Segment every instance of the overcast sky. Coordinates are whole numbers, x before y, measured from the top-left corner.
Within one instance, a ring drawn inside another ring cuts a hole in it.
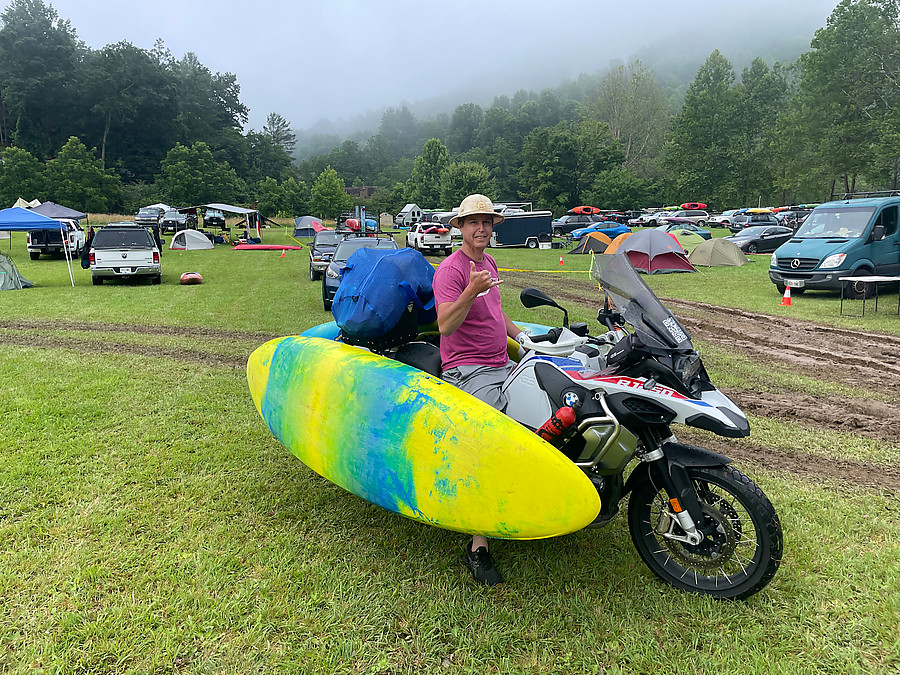
[[[675,54],[689,46],[723,49],[737,41],[747,44],[773,31],[787,29],[812,36],[816,28],[823,26],[838,0],[499,0],[295,0],[49,0],[62,18],[69,19],[81,39],[94,49],[125,39],[147,50],[161,37],[177,59],[192,50],[212,72],[234,72],[241,87],[241,99],[250,109],[249,128],[260,129],[268,112],[278,112],[300,129],[324,118],[350,117],[370,109],[426,99],[453,91],[486,90],[512,95],[518,88],[533,89],[555,85],[582,72],[594,72],[646,46]]]

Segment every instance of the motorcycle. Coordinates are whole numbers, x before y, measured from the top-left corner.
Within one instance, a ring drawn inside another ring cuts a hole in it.
[[[644,562],[661,580],[677,588],[722,599],[744,599],[760,591],[774,577],[782,558],[783,536],[779,518],[765,493],[724,455],[677,441],[671,425],[682,424],[736,439],[750,434],[747,416],[713,385],[685,329],[645,284],[623,254],[595,256],[592,273],[606,296],[597,318],[607,331],[591,336],[586,323],[569,324],[567,310],[535,288],[524,288],[520,297],[525,308],[548,306],[563,310],[563,326],[521,337],[520,361],[502,386],[509,402],[504,413],[537,432],[586,473],[600,495],[602,510],[590,527],[600,527],[614,519],[627,496],[627,523],[633,543]],[[378,352],[439,376],[441,363],[431,334]]]

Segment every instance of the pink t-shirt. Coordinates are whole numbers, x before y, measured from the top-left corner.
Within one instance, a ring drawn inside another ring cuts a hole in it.
[[[501,307],[501,297],[499,288],[493,287],[487,293],[476,298],[463,322],[458,329],[448,336],[441,336],[440,349],[443,370],[462,365],[486,365],[500,367],[508,363],[506,326]],[[443,303],[455,302],[469,283],[471,259],[458,248],[438,266],[433,282],[436,307]],[[496,264],[493,258],[485,252],[483,261],[474,263],[477,271],[488,270],[495,279],[499,278]]]

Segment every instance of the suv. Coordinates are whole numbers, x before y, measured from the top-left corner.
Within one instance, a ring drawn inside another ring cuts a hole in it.
[[[225,217],[222,211],[215,209],[208,209],[203,216],[203,226],[206,228],[216,227],[222,229],[226,229]]]
[[[327,229],[317,232],[313,240],[308,246],[309,252],[309,275],[311,281],[315,281],[321,278],[323,273],[329,265],[335,250],[340,242],[352,233],[348,231],[336,231]]]
[[[94,235],[89,253],[89,260],[93,285],[101,285],[106,278],[130,278],[149,275],[153,284],[161,283],[160,251],[148,229],[133,222],[118,222],[101,227]]]
[[[708,212],[704,210],[690,209],[683,210],[680,210],[669,213],[668,218],[685,218],[690,220],[699,227],[704,227],[710,218]]]
[[[334,252],[332,260],[328,263],[322,283],[322,296],[324,309],[330,312],[334,298],[340,283],[340,273],[351,254],[363,247],[385,249],[399,249],[396,241],[391,237],[349,237],[340,242]]]
[[[58,230],[38,230],[26,232],[26,247],[31,260],[38,260],[41,254],[59,254],[67,250],[70,256],[75,257],[80,256],[86,240],[84,229],[77,221],[69,219],[59,219],[59,223],[66,228],[66,236],[64,241],[62,234],[62,227]]]
[[[177,232],[184,229],[192,229],[196,227],[196,215],[191,215],[186,213],[182,213],[174,209],[169,209],[163,215],[161,221],[161,232]]]
[[[147,227],[158,227],[162,219],[164,210],[159,207],[142,207],[135,216],[135,223]]]
[[[739,213],[731,216],[732,223],[729,229],[732,233],[737,233],[749,226],[776,225],[780,224],[773,214],[769,213]]]
[[[646,213],[630,220],[626,223],[631,226],[655,228],[661,220],[672,216],[672,211],[657,211],[652,213]]]

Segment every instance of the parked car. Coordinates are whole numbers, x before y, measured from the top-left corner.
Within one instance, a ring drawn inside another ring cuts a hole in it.
[[[732,216],[732,224],[729,228],[732,233],[736,233],[750,226],[765,225],[779,225],[777,220],[772,213],[740,213]]]
[[[684,209],[668,213],[667,218],[683,218],[689,220],[700,227],[704,227],[708,221],[710,217],[707,211],[696,209]]]
[[[134,218],[134,222],[142,226],[149,227],[159,227],[165,209],[153,206],[155,207],[142,207],[137,213]]]
[[[551,231],[554,236],[559,236],[571,233],[573,230],[586,227],[594,223],[603,221],[602,217],[597,214],[567,214],[551,222]]]
[[[208,209],[203,216],[203,226],[206,228],[216,228],[225,229],[226,226],[224,213],[217,209]]]
[[[874,292],[874,285],[842,280],[842,277],[865,276],[896,276],[900,271],[900,226],[900,197],[883,197],[879,198],[855,198],[826,203],[816,207],[792,237],[772,254],[768,276],[781,294],[787,286],[797,293],[810,289],[824,289],[843,290],[854,297],[870,297]]]
[[[613,221],[604,221],[602,222],[596,222],[589,226],[572,231],[571,234],[574,239],[579,239],[586,234],[593,232],[599,232],[604,234],[612,239],[621,234],[626,233],[630,233],[631,229],[626,225],[617,224]]]
[[[667,233],[686,232],[696,234],[705,239],[711,239],[712,234],[710,230],[700,228],[691,222],[684,219],[676,219],[675,222],[667,221],[655,228],[656,229]]]
[[[727,210],[720,214],[711,216],[707,222],[707,225],[711,227],[730,227],[732,224],[732,219],[734,215],[739,209],[733,209],[731,210]]]
[[[644,214],[636,218],[629,220],[627,224],[631,226],[644,227],[656,227],[662,219],[673,216],[673,212],[669,211],[659,211],[649,214]]]
[[[134,222],[118,222],[101,227],[94,235],[89,253],[89,259],[93,285],[101,285],[105,279],[149,276],[153,284],[159,284],[161,280],[160,251],[148,229]]]
[[[322,282],[322,292],[323,306],[326,311],[330,311],[334,297],[340,284],[340,272],[350,256],[357,250],[364,247],[372,248],[395,249],[400,248],[392,237],[348,237],[338,244],[331,259],[326,267]]]
[[[733,235],[724,238],[734,243],[745,253],[749,254],[771,252],[793,237],[793,232],[791,228],[778,225],[767,226],[761,225],[746,228]]]
[[[423,253],[435,253],[442,251],[446,257],[452,252],[451,236],[449,228],[438,223],[432,222],[420,222],[411,226],[405,236],[405,246],[413,248]]]
[[[350,231],[337,231],[328,229],[317,232],[312,242],[308,247],[309,253],[309,266],[310,280],[315,281],[321,278],[328,265],[331,260],[335,250],[341,241],[352,234]]]
[[[31,260],[38,260],[41,254],[60,254],[68,251],[69,256],[76,257],[81,255],[86,239],[84,230],[77,220],[61,219],[59,221],[66,228],[66,235],[64,240],[61,230],[38,230],[26,232],[26,247]]]
[[[197,224],[196,217],[178,211],[173,208],[164,212],[160,224],[162,232],[176,232],[185,229],[195,228]]]

